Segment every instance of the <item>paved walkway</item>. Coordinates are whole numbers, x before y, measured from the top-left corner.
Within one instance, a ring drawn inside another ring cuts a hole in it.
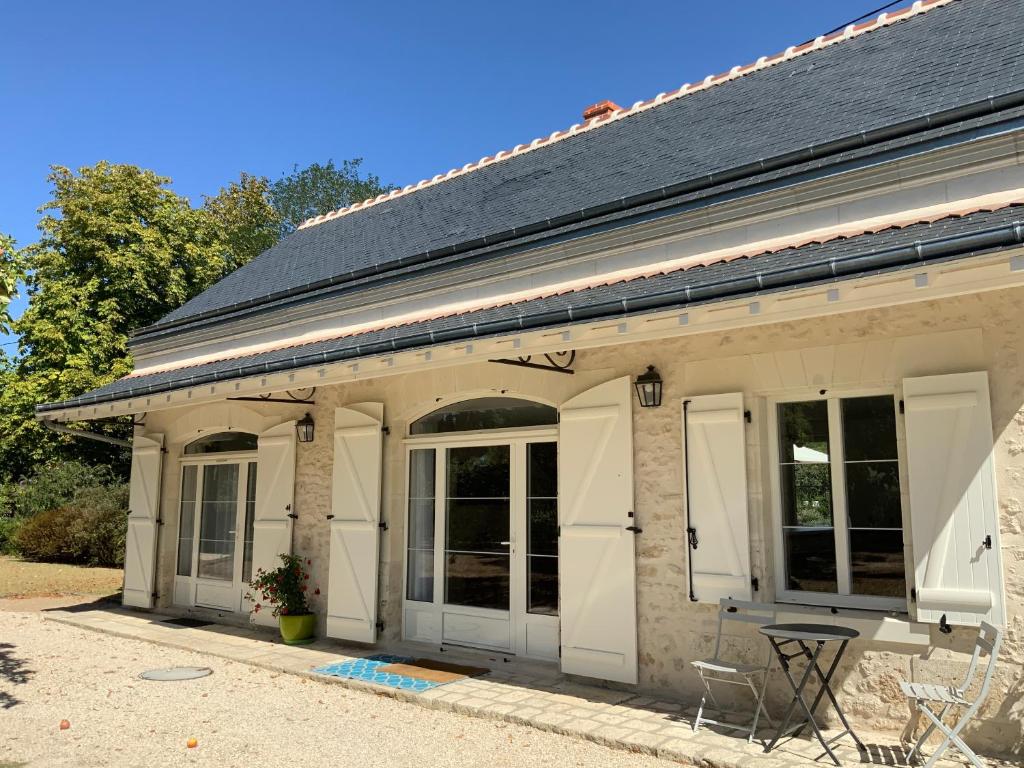
[[[363,690],[428,707],[521,724],[618,748],[647,753],[686,764],[726,768],[779,768],[804,765],[832,765],[817,744],[807,739],[791,739],[766,756],[761,746],[734,735],[705,728],[694,734],[691,724],[695,711],[675,702],[657,700],[622,691],[586,685],[566,678],[549,666],[524,663],[482,663],[483,656],[444,654],[447,661],[487,666],[493,671],[482,677],[469,678],[418,693],[314,673],[313,668],[386,651],[410,652],[408,647],[360,649],[325,640],[301,647],[283,645],[271,632],[250,627],[214,625],[197,628],[174,626],[164,622],[168,617],[123,609],[86,606],[84,610],[47,610],[46,619],[100,632],[208,654],[242,663]],[[893,736],[857,731],[869,750],[861,756],[848,738],[835,750],[844,764],[906,765],[905,751]],[[963,764],[944,760],[938,764],[946,768]]]

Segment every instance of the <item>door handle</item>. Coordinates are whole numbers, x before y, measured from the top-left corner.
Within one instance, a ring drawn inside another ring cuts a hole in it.
[[[510,541],[502,541],[498,543],[501,545],[507,546],[511,546],[512,542]]]

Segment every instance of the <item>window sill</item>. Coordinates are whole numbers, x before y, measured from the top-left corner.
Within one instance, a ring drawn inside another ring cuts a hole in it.
[[[907,645],[927,646],[931,643],[929,625],[911,620],[907,614],[898,614],[894,615],[890,612],[837,608],[834,613],[830,608],[782,603],[776,603],[776,623],[809,622],[842,625],[860,632],[861,639],[881,643],[893,643]]]

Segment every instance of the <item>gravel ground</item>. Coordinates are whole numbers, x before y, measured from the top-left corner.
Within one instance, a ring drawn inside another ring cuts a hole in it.
[[[344,766],[415,766],[419,768],[462,766],[489,768],[553,766],[668,768],[672,763],[524,727],[423,708],[384,697],[184,651],[94,633],[46,621],[38,613],[0,612],[0,768],[19,766],[189,766]],[[138,679],[140,671],[174,665],[210,666],[215,674],[192,682],[158,683]],[[59,730],[61,719],[70,720],[70,729]],[[185,745],[191,737],[199,742],[192,750]]]

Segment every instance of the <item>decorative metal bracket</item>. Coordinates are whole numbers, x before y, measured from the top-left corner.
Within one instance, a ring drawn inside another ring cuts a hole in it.
[[[574,364],[576,353],[574,349],[555,353],[546,353],[541,356],[546,362],[535,362],[532,355],[522,356],[515,359],[493,359],[488,362],[531,368],[573,375],[575,371],[570,368]]]
[[[264,395],[231,397],[225,399],[232,401],[243,401],[273,403],[309,405],[315,405],[315,401],[311,399],[316,393],[316,387],[312,387],[294,391],[290,390],[286,391],[287,398],[277,398],[273,397],[269,394]]]

